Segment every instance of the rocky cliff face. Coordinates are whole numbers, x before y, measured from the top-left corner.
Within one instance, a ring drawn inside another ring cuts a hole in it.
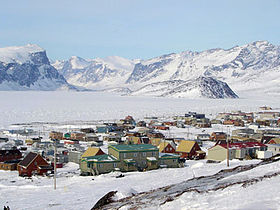
[[[74,86],[68,84],[64,77],[51,65],[45,51],[41,48],[36,45],[27,45],[20,47],[14,47],[0,48],[0,90],[43,90],[76,89]]]
[[[145,86],[129,94],[130,95],[137,95],[167,97],[172,97],[195,98],[211,98],[215,99],[220,98],[239,98],[230,88],[226,83],[214,79],[210,77],[199,77],[199,78],[186,81],[180,80],[173,80],[161,82],[153,83]]]

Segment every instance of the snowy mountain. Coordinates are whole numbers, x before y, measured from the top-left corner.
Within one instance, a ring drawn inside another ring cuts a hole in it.
[[[76,90],[75,86],[68,84],[64,77],[51,65],[47,56],[46,51],[36,45],[29,44],[25,46],[0,48],[0,90],[71,90],[69,89]]]
[[[134,67],[135,61],[133,61],[123,58],[117,56],[113,56],[102,59],[101,58],[91,59],[84,59],[76,56],[72,56],[69,60],[65,61],[57,61],[52,65],[56,68],[62,73],[69,83],[74,85],[81,86],[88,88],[96,89],[113,88],[123,86],[131,73]]]
[[[165,86],[163,85],[173,83],[169,88],[180,81],[183,83],[203,77],[211,78],[225,82],[231,87],[233,91],[239,93],[256,92],[256,91],[268,94],[277,94],[280,90],[280,59],[280,47],[272,44],[266,41],[258,41],[246,45],[234,47],[230,49],[213,49],[200,52],[187,51],[179,53],[174,53],[146,60],[130,60],[115,56],[102,59],[84,59],[77,57],[72,57],[67,61],[57,62],[53,64],[64,76],[68,82],[75,85],[99,90],[115,88],[128,88],[137,94],[143,91],[146,95],[148,93],[143,89],[148,89],[153,86]],[[177,90],[173,92],[169,94],[173,93],[177,96]],[[156,96],[162,94],[152,94]],[[176,84],[174,87],[179,88]]]
[[[271,86],[270,79],[275,80],[275,75],[279,75],[280,71],[280,47],[272,45],[266,41],[260,41],[256,42],[239,47],[239,46],[227,50],[221,49],[214,49],[201,52],[192,52],[188,51],[176,54],[171,54],[143,61],[135,65],[135,67],[126,84],[139,84],[137,83],[147,84],[171,80],[186,80],[198,78],[200,76],[204,76],[216,78],[229,84],[234,91],[248,90],[252,89],[263,88],[264,86]],[[264,76],[270,80],[263,80]],[[280,82],[278,80],[272,83]]]
[[[160,82],[149,84],[129,94],[129,95],[154,96],[171,97],[196,98],[239,98],[229,87],[226,83],[214,79],[210,77],[199,77],[199,78],[186,81],[180,80],[175,80]]]

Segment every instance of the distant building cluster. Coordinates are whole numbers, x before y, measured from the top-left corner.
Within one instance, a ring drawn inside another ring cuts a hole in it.
[[[99,124],[89,127],[63,132],[56,130],[49,132],[47,140],[31,129],[7,130],[2,130],[0,138],[1,147],[0,154],[0,170],[17,170],[20,176],[45,175],[53,174],[54,162],[57,168],[63,167],[65,163],[72,162],[79,164],[81,175],[97,175],[114,171],[128,172],[154,170],[162,168],[171,168],[184,167],[184,161],[206,159],[210,162],[219,162],[228,159],[266,159],[280,154],[280,112],[273,111],[271,107],[264,106],[257,112],[244,112],[240,111],[219,113],[215,118],[207,118],[204,113],[189,112],[183,115],[168,118],[149,117],[136,121],[131,115],[117,121]],[[199,131],[190,137],[189,129],[195,129]],[[179,132],[184,133],[184,137],[175,135]],[[213,146],[204,147],[207,142]],[[231,132],[226,131],[229,127]],[[171,131],[173,136],[169,135]]]

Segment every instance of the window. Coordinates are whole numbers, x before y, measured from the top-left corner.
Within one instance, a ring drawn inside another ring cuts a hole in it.
[[[103,164],[99,164],[99,168],[103,168]]]
[[[134,153],[134,157],[137,157],[137,153]]]
[[[152,152],[152,156],[155,156],[156,153],[154,152]]]
[[[126,158],[126,153],[125,154],[124,152],[123,157]]]
[[[146,152],[144,152],[142,153],[143,157],[146,157]]]
[[[113,163],[113,167],[116,168],[117,167],[117,163]]]

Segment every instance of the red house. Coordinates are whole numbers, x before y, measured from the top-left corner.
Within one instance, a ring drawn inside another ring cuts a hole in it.
[[[175,143],[171,142],[173,143],[166,141],[162,141],[159,146],[159,152],[162,153],[176,153],[176,147]]]
[[[8,161],[10,160],[14,160],[22,158],[22,154],[19,150],[15,149],[16,150],[0,150],[0,162]]]
[[[36,153],[31,152],[19,163],[17,168],[20,176],[26,176],[30,177],[34,174],[42,175],[46,173],[47,171],[51,171],[53,169],[51,165],[49,165],[47,161],[40,155]]]
[[[192,159],[201,159],[205,158],[206,154],[205,152],[201,150],[201,149],[196,141],[186,140],[182,140],[179,145],[176,151],[181,157],[181,158]]]

